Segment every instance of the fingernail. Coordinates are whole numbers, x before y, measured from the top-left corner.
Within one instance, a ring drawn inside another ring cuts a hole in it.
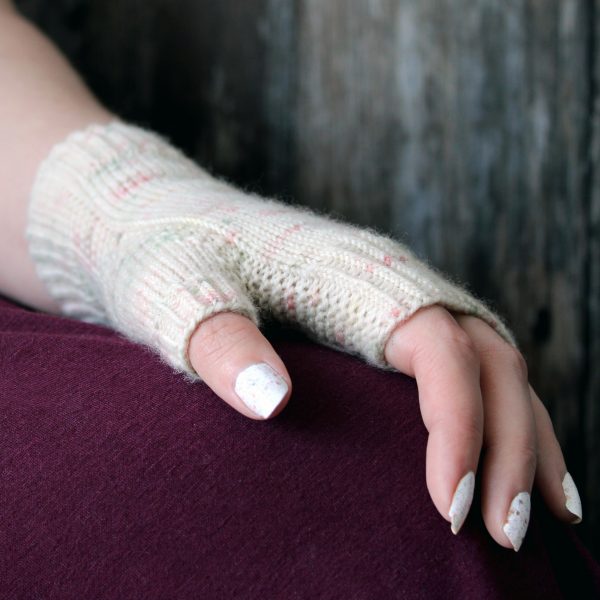
[[[582,507],[580,497],[576,486],[572,477],[568,471],[563,478],[562,485],[566,500],[565,505],[568,511],[572,513],[577,518],[571,523],[576,524],[582,522]]]
[[[460,530],[467,516],[472,502],[475,482],[475,476],[473,471],[469,471],[460,481],[457,486],[451,504],[448,515],[451,519],[451,530],[456,535]]]
[[[514,550],[518,551],[521,546],[527,530],[529,522],[530,510],[531,505],[529,492],[521,492],[513,498],[507,517],[507,522],[503,525],[503,530],[513,546]]]
[[[235,384],[235,392],[248,408],[256,414],[266,419],[271,415],[288,392],[288,385],[281,375],[266,363],[259,363],[248,366],[238,374]]]

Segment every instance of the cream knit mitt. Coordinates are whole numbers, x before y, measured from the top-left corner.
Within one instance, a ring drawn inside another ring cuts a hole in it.
[[[515,348],[516,341],[501,319],[471,294],[417,258],[403,244],[374,230],[358,227],[300,207],[246,193],[210,175],[162,137],[144,129],[118,121],[105,125],[92,125],[56,145],[38,169],[31,195],[26,236],[39,276],[67,316],[112,327],[129,338],[155,349],[169,365],[194,380],[200,379],[186,356],[190,337],[200,322],[221,311],[242,313],[260,327],[260,310],[302,329],[312,340],[358,356],[376,367],[393,370],[384,357],[385,343],[395,327],[422,307],[434,304],[482,318]]]

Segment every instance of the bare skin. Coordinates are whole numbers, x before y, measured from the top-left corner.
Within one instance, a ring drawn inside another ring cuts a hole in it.
[[[519,491],[531,492],[535,484],[556,517],[571,524],[576,519],[567,509],[561,483],[567,469],[547,411],[529,383],[524,358],[480,318],[451,313],[439,306],[424,307],[395,329],[386,346],[386,359],[399,371],[417,379],[422,418],[429,432],[426,479],[430,495],[441,516],[449,521],[448,511],[457,483],[468,470],[477,472],[482,448],[486,451],[482,466],[482,512],[487,529],[497,543],[507,548],[513,548],[502,528],[512,499]],[[106,123],[116,118],[95,99],[56,48],[34,27],[19,16],[9,0],[0,0],[0,254],[0,293],[41,311],[59,313],[59,308],[36,275],[24,238],[28,197],[37,168],[52,147],[71,132],[93,123]],[[251,362],[269,362],[287,380],[290,391],[272,417],[280,413],[291,397],[292,383],[283,362],[268,341],[249,319],[235,313],[219,313],[202,322],[192,337],[189,349],[190,361],[207,385],[234,409],[252,419],[259,419],[236,397],[233,387],[236,374]]]

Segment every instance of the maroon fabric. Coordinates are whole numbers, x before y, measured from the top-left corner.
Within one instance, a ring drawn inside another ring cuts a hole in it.
[[[435,511],[424,482],[427,433],[419,413],[416,383],[410,377],[373,369],[356,358],[319,346],[290,331],[273,329],[268,334],[287,366],[295,386],[292,401],[280,416],[268,422],[254,422],[235,412],[204,385],[187,383],[148,351],[104,328],[31,311],[0,299],[0,599],[183,599],[242,598],[247,599],[526,598],[600,597],[600,570],[571,527],[552,518],[534,491],[530,529],[519,554],[496,545],[485,529],[480,514],[479,487],[469,519],[458,537],[451,534],[449,524]]]

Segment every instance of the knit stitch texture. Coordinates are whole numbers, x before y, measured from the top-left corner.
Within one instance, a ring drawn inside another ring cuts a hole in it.
[[[514,337],[499,316],[466,289],[414,255],[404,244],[371,228],[362,228],[302,207],[248,193],[212,176],[159,134],[115,120],[107,125],[93,124],[56,145],[38,169],[31,194],[26,237],[39,276],[66,316],[108,326],[129,338],[152,348],[170,365],[193,381],[199,379],[187,355],[190,337],[201,322],[217,312],[231,311],[247,316],[260,328],[262,311],[303,330],[312,340],[357,356],[382,369],[394,370],[384,357],[385,344],[396,326],[425,306],[438,304],[456,312],[474,315],[489,323],[509,344],[518,347]]]

